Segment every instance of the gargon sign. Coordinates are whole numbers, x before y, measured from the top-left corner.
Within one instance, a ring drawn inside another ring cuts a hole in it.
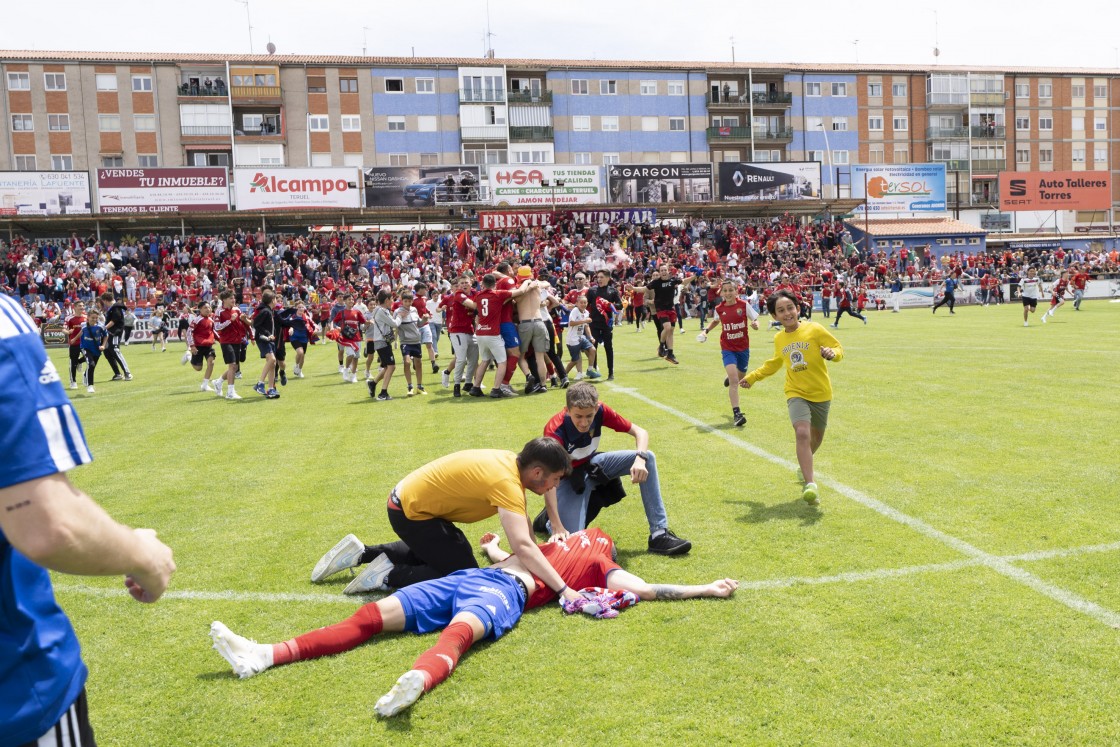
[[[236,170],[234,180],[236,206],[238,210],[276,210],[310,208],[357,208],[361,206],[360,171],[356,168],[314,168],[306,169],[284,168],[250,168]]]
[[[500,206],[532,207],[543,209],[559,208],[579,204],[596,204],[602,202],[601,169],[597,166],[573,166],[550,164],[542,164],[530,166],[498,165],[488,167],[488,181],[492,204]]]

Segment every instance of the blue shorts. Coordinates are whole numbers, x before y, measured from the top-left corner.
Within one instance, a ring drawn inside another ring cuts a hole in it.
[[[721,350],[722,356],[722,361],[724,366],[731,365],[735,365],[739,372],[746,372],[748,369],[750,350],[738,351]]]
[[[419,583],[400,589],[394,594],[402,604],[405,616],[405,630],[414,633],[428,633],[444,629],[459,612],[471,612],[486,626],[487,635],[497,639],[514,627],[522,614],[526,600],[523,586],[514,578],[496,568],[459,570],[443,578]]]
[[[421,344],[402,344],[400,346],[403,358],[421,358],[422,356]]]
[[[262,359],[267,357],[270,354],[276,355],[276,346],[273,342],[263,341],[258,341],[257,345]]]
[[[504,322],[500,324],[500,334],[503,340],[504,345],[507,350],[515,348],[520,349],[520,337],[519,337],[516,324],[512,322]]]

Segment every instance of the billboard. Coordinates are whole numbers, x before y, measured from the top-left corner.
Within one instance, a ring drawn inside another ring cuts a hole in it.
[[[546,164],[522,165],[492,165],[488,167],[488,181],[492,204],[500,206],[549,207],[565,207],[577,204],[596,204],[604,202],[601,187],[600,166],[577,166]],[[551,186],[541,186],[546,180]],[[564,186],[557,186],[561,181]]]
[[[1085,172],[1000,172],[999,179],[1000,209],[1004,211],[1102,210],[1108,210],[1112,208],[1111,173],[1106,171]]]
[[[264,210],[342,208],[361,208],[361,174],[359,168],[310,168],[254,167],[238,169],[235,173],[234,182],[236,209],[241,210]]]
[[[125,168],[97,169],[98,208],[100,213],[187,212],[216,212],[229,210],[229,194],[226,169],[222,167],[186,167],[182,168]]]
[[[571,210],[559,211],[555,214],[550,211],[479,211],[479,228],[485,230],[540,227],[553,225],[555,220],[572,220],[580,224],[598,224],[641,223],[652,224],[656,222],[656,208],[644,208],[642,209],[609,209]]]
[[[92,204],[88,173],[71,171],[34,172],[15,171],[11,172],[0,172],[0,215],[60,215],[91,214]]]
[[[474,202],[479,200],[480,167],[451,165],[447,166],[401,167],[381,166],[366,168],[364,174],[365,207],[430,207],[436,204]]]
[[[944,212],[946,208],[946,171],[944,163],[925,163],[921,164],[875,164],[853,165],[851,169],[851,197],[865,200],[868,213],[927,212]],[[862,213],[862,204],[857,210]]]
[[[757,201],[819,199],[821,194],[821,166],[819,162],[793,162],[759,163],[721,162],[719,166],[719,187],[721,200],[742,202]]]
[[[616,164],[607,167],[607,186],[611,203],[650,203],[709,202],[714,198],[713,173],[711,164],[691,164],[670,163],[666,164]]]

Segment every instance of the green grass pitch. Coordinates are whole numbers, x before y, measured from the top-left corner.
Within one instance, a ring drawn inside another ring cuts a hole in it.
[[[91,716],[100,741],[113,745],[510,744],[806,744],[1099,745],[1120,743],[1120,630],[1120,525],[1117,446],[1120,307],[1099,300],[1023,329],[1020,306],[961,308],[955,316],[921,309],[870,313],[868,327],[846,317],[837,333],[847,357],[830,367],[835,391],[829,430],[818,458],[821,510],[800,502],[780,374],[742,394],[747,427],[732,428],[716,337],[701,346],[693,319],[677,342],[678,368],[656,359],[653,333],[624,326],[616,330],[616,382],[599,386],[602,399],[651,432],[672,529],[695,542],[691,555],[669,559],[644,553],[647,530],[636,490],[596,522],[618,541],[623,566],[651,581],[699,583],[730,575],[745,584],[732,599],[643,603],[611,621],[564,617],[557,606],[532,612],[502,641],[472,648],[451,678],[398,718],[378,720],[371,706],[436,638],[392,635],[338,656],[281,667],[241,682],[210,646],[208,624],[216,618],[257,641],[282,640],[348,616],[361,601],[341,596],[346,578],[310,585],[309,571],[321,554],[348,531],[369,542],[393,539],[383,508],[387,491],[406,473],[434,457],[473,446],[519,449],[563,405],[561,392],[507,401],[455,400],[429,375],[429,396],[405,399],[399,370],[391,403],[373,403],[362,385],[342,384],[332,348],[311,348],[306,379],[290,382],[274,403],[251,392],[260,362],[250,359],[238,404],[197,391],[199,375],[179,363],[180,345],[161,355],[144,345],[125,348],[136,381],[110,383],[104,362],[96,395],[72,392],[96,460],[70,476],[122,522],[155,528],[174,550],[179,569],[168,596],[152,607],[127,600],[120,580],[55,576],[59,601],[75,622],[89,667]],[[752,369],[772,353],[771,333],[752,332]],[[496,519],[463,528],[472,539],[498,526]],[[603,448],[628,448],[630,437],[609,433]],[[64,372],[66,350],[51,353]],[[543,503],[530,493],[531,513]]]

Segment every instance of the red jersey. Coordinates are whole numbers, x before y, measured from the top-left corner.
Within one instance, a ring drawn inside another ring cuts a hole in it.
[[[581,289],[571,289],[564,297],[564,304],[575,306],[580,296],[586,295],[587,289],[583,288]],[[634,293],[636,298],[642,294]],[[638,303],[640,306],[643,301],[639,299]]]
[[[612,538],[597,527],[573,533],[561,541],[539,545],[541,552],[567,585],[576,591],[589,587],[605,587],[607,574],[621,567],[611,559]],[[526,610],[539,607],[557,600],[557,594],[534,575],[536,588],[526,604]]]
[[[86,315],[72,315],[64,322],[68,338],[68,342],[70,346],[80,346],[81,340],[81,328],[86,322]]]
[[[500,325],[504,317],[505,302],[512,296],[509,290],[483,290],[472,298],[477,307],[477,325],[476,334],[482,336],[496,336],[500,334]]]
[[[720,344],[722,350],[733,351],[744,351],[749,350],[749,345],[747,303],[741,299],[737,299],[732,304],[722,303],[716,306],[714,310],[722,324]]]
[[[419,318],[430,317],[430,313],[427,307],[426,299],[419,296],[415,296],[412,305],[414,309],[416,309]]]
[[[495,291],[511,291],[517,288],[517,283],[513,278],[507,277],[499,277],[495,287]],[[501,311],[500,323],[509,323],[513,322],[513,316],[515,308],[514,304],[502,304]]]
[[[198,347],[211,346],[215,343],[214,324],[212,316],[208,317],[195,316],[191,318],[187,333],[187,341],[189,346]]]
[[[1054,301],[1060,300],[1064,295],[1068,287],[1068,280],[1059,279],[1053,289],[1052,293],[1052,297]]]
[[[241,322],[241,312],[237,306],[227,309],[223,307],[218,313],[218,319],[214,326],[218,342],[222,344],[241,344],[245,338],[245,329]]]
[[[1084,291],[1089,277],[1088,273],[1081,272],[1074,274],[1071,280],[1073,287],[1077,290]]]
[[[335,326],[340,328],[341,338],[344,343],[352,343],[360,339],[362,335],[361,327],[366,324],[366,320],[360,311],[353,309],[343,309],[334,316],[332,322]]]
[[[456,291],[448,296],[444,304],[447,310],[448,334],[454,334],[458,333],[471,334],[474,330],[474,311],[464,306],[463,301],[469,298],[467,293]]]

